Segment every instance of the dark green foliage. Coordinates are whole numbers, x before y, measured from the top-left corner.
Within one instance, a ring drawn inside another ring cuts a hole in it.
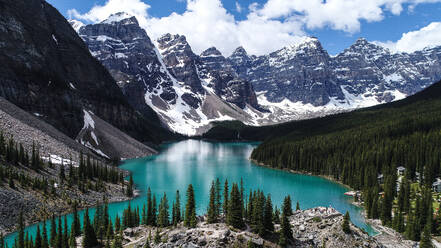
[[[272,204],[271,197],[269,194],[266,199],[264,213],[263,219],[263,223],[266,233],[270,233],[274,231],[273,216],[273,209]]]
[[[18,248],[25,248],[24,231],[24,227],[23,212],[21,211],[19,215],[18,224]]]
[[[196,217],[196,212],[195,203],[194,192],[192,184],[190,184],[187,189],[186,198],[187,196],[187,201],[186,205],[185,214],[184,225],[188,227],[192,227],[192,228],[196,227],[197,222]]]
[[[208,218],[207,222],[210,223],[216,223],[218,220],[217,211],[216,207],[217,208],[216,198],[217,198],[216,194],[216,190],[214,181],[213,181],[210,188],[210,195],[209,204],[207,212]]]
[[[290,196],[289,195],[284,198],[283,208],[283,212],[288,216],[291,216],[293,214],[292,209],[292,204]]]
[[[179,190],[176,191],[176,196],[174,204],[173,202],[172,217],[172,224],[175,226],[179,223],[181,222],[181,212],[180,195]]]
[[[279,245],[282,247],[286,247],[289,243],[292,238],[293,234],[291,227],[291,225],[288,219],[289,209],[289,207],[285,206],[289,203],[286,201],[285,200],[282,208],[283,210],[281,218],[281,228],[279,236]]]
[[[86,209],[84,217],[83,226],[83,239],[82,246],[85,248],[89,248],[97,246],[99,244],[94,230],[90,222],[89,213],[88,209]]]
[[[57,228],[54,214],[51,219],[50,228],[50,246],[52,247],[56,247],[56,242]]]
[[[348,211],[347,211],[344,216],[343,220],[342,227],[343,232],[348,234],[349,233],[351,232],[349,223],[350,221],[350,216]]]
[[[226,219],[229,204],[228,201],[230,200],[228,199],[229,189],[228,180],[226,179],[224,184],[223,197],[223,212]]]
[[[296,207],[296,211],[301,210],[300,207],[300,205],[298,201],[297,200]]]
[[[244,226],[243,215],[243,207],[239,188],[237,184],[233,184],[230,196],[228,203],[227,218],[227,223],[232,226],[236,228],[243,228]]]
[[[80,221],[78,213],[78,205],[76,201],[75,201],[73,205],[73,224],[72,222],[71,232],[73,233],[74,237],[78,237],[81,233],[81,228]]]
[[[135,227],[139,226],[140,222],[139,210],[131,207],[131,203],[129,202],[128,206],[123,212],[122,222],[122,226],[124,229],[127,228]]]
[[[47,234],[46,221],[43,224],[42,239],[42,248],[48,248],[49,246],[48,238]]]
[[[127,187],[126,195],[129,197],[133,197],[133,191],[134,183],[132,175],[130,175],[129,179],[129,183]]]
[[[165,193],[161,199],[159,206],[159,210],[157,219],[157,223],[159,227],[167,227],[169,224],[169,207],[167,197]]]
[[[432,248],[433,246],[431,240],[431,227],[429,222],[424,228],[421,238],[420,243],[420,248]]]

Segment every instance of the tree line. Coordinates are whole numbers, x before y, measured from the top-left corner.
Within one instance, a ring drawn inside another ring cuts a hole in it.
[[[157,227],[154,237],[149,237],[145,247],[149,247],[151,242],[158,243],[162,241],[159,229],[171,226],[183,225],[188,228],[196,228],[199,221],[196,212],[196,201],[193,187],[190,183],[186,191],[186,201],[183,209],[181,209],[180,193],[177,189],[170,213],[167,196],[164,192],[158,203],[155,196],[148,187],[146,201],[141,208],[131,206],[130,202],[121,217],[117,215],[112,222],[107,202],[97,207],[94,215],[91,219],[87,208],[83,217],[83,226],[81,227],[76,201],[73,205],[73,220],[69,230],[66,216],[57,218],[53,216],[50,220],[38,225],[35,236],[30,236],[24,229],[23,214],[20,213],[18,235],[12,247],[17,248],[46,248],[53,247],[60,248],[77,247],[76,238],[82,235],[82,247],[86,248],[95,247],[99,245],[107,247],[118,248],[122,247],[122,231],[127,228],[143,225]],[[275,239],[283,248],[293,241],[293,233],[289,218],[293,213],[291,200],[290,196],[286,196],[280,210],[272,204],[271,195],[266,195],[260,190],[250,191],[248,196],[244,193],[243,181],[239,184],[235,183],[230,186],[226,179],[224,183],[222,192],[219,178],[211,183],[209,205],[206,212],[206,222],[211,223],[226,223],[234,228],[243,230],[248,227],[263,238]],[[0,248],[5,248],[4,239],[0,238]],[[275,232],[274,224],[280,224],[280,231]],[[298,202],[295,210],[300,210]],[[49,222],[49,230],[45,223]]]

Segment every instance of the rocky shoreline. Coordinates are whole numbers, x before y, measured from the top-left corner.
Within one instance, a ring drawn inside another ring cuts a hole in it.
[[[150,247],[166,248],[167,247],[248,247],[251,243],[259,247],[278,247],[277,242],[277,234],[264,239],[247,229],[243,230],[234,229],[224,223],[210,224],[206,223],[206,217],[199,217],[199,222],[196,228],[189,229],[180,224],[176,227],[172,227],[159,229],[155,227],[143,226],[123,230],[123,247],[131,248]],[[295,238],[290,242],[290,247],[337,247],[341,248],[346,247],[385,247],[382,242],[374,237],[369,236],[366,232],[351,224],[350,227],[351,233],[345,234],[342,230],[343,215],[333,208],[319,207],[310,209],[297,211],[289,218]],[[160,238],[156,240],[153,238],[158,230]],[[275,225],[276,232],[280,229],[280,225]],[[147,242],[149,246],[145,246]]]

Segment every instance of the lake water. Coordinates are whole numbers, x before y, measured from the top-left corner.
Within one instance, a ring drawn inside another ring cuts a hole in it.
[[[170,202],[175,198],[175,193],[177,189],[181,192],[181,209],[184,205],[186,188],[191,183],[194,188],[198,214],[206,213],[211,182],[217,178],[221,180],[222,190],[225,179],[229,180],[230,186],[233,181],[239,183],[242,177],[247,194],[250,189],[261,189],[266,194],[270,194],[274,205],[281,206],[284,197],[289,194],[293,202],[293,208],[298,200],[302,209],[320,206],[331,206],[343,213],[349,211],[352,222],[369,233],[374,235],[374,230],[366,224],[362,215],[362,209],[351,204],[352,198],[344,195],[348,189],[341,185],[320,177],[288,173],[281,171],[257,166],[248,160],[257,143],[215,143],[192,140],[188,140],[180,142],[164,145],[159,155],[138,159],[126,161],[120,168],[131,171],[137,188],[141,191],[141,195],[130,202],[132,206],[139,206],[141,210],[143,205],[146,201],[146,192],[148,186],[156,196],[158,201],[165,191]],[[109,203],[109,212],[113,219],[117,214],[121,217],[123,211],[127,206],[129,202]],[[8,247],[12,247],[16,234],[12,234],[6,237]],[[32,235],[36,232],[36,224],[25,229]],[[67,215],[69,227],[73,216]],[[95,209],[90,209],[92,216]],[[83,212],[80,212],[81,220]]]

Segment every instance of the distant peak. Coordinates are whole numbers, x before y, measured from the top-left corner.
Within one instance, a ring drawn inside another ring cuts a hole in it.
[[[156,40],[160,43],[168,43],[172,41],[179,40],[180,43],[187,43],[186,38],[184,35],[174,34],[175,35],[168,33],[163,35],[159,38]]]
[[[201,57],[207,57],[211,56],[209,57],[218,56],[223,56],[221,52],[215,47],[211,47],[201,53]]]
[[[69,23],[76,32],[78,33],[83,26],[84,26],[86,25],[82,22],[74,19],[72,19],[68,21]]]
[[[135,24],[139,25],[138,21],[137,21],[136,17],[125,12],[119,12],[109,16],[106,20],[105,20],[100,23],[107,24],[112,24],[122,22],[127,25],[128,24]]]
[[[243,48],[245,47],[239,46],[240,47],[236,48],[232,55],[233,56],[247,56],[247,53],[245,49]]]
[[[369,42],[368,43],[367,39],[361,37],[357,39],[355,43],[358,44],[368,44]]]

